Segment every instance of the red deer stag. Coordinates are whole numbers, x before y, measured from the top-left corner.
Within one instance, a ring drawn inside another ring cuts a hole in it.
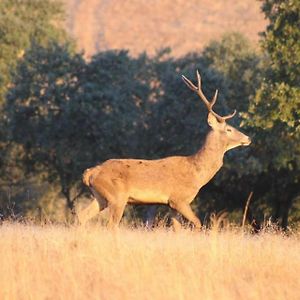
[[[198,87],[194,85],[189,79],[182,75],[183,80],[189,88],[197,93],[208,109],[208,115],[207,122],[211,128],[206,137],[204,145],[195,154],[188,156],[172,156],[155,160],[129,159],[110,159],[101,164],[86,170],[83,175],[83,181],[90,189],[94,196],[94,199],[89,206],[78,213],[78,219],[81,225],[108,206],[109,214],[108,228],[118,226],[127,203],[134,204],[167,204],[173,209],[172,219],[175,227],[179,226],[178,213],[182,214],[188,221],[192,222],[198,230],[201,226],[201,222],[191,209],[190,205],[201,188],[208,183],[221,167],[223,163],[223,158],[226,151],[236,147],[249,145],[251,141],[249,137],[225,122],[234,116],[236,112],[222,117],[212,110],[217,99],[218,91],[217,89],[211,103],[202,92],[200,75],[197,70]]]

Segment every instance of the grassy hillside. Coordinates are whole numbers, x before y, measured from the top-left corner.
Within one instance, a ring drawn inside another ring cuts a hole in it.
[[[224,232],[211,231],[204,233],[185,231],[176,234],[159,228],[152,232],[124,229],[114,232],[92,227],[87,229],[50,226],[40,227],[8,224],[0,227],[0,299],[232,299],[299,299],[300,295],[300,243],[297,235],[288,238],[278,234],[262,234],[258,236],[249,236],[238,231],[228,230]]]
[[[130,49],[131,53],[135,54],[146,51],[150,54],[163,47],[172,47],[174,56],[180,56],[190,51],[202,49],[211,39],[216,39],[226,31],[239,31],[243,33],[253,42],[258,42],[258,33],[264,30],[266,23],[260,9],[260,2],[253,0],[219,0],[215,1],[205,0],[150,0],[128,0],[124,1],[110,0],[65,0],[68,15],[67,28],[77,40],[79,49],[84,49],[88,57],[100,50],[120,48]]]

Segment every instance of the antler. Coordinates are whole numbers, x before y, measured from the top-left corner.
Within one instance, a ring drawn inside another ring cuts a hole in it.
[[[196,92],[205,104],[209,112],[213,114],[218,120],[220,122],[224,122],[228,119],[232,118],[236,113],[236,109],[232,114],[225,116],[221,116],[217,114],[217,113],[213,111],[213,107],[217,99],[218,94],[218,90],[217,89],[211,101],[208,100],[202,91],[201,84],[201,77],[199,72],[197,69],[197,76],[198,86],[196,86],[188,79],[183,75],[182,74],[182,78],[183,80],[190,89]]]

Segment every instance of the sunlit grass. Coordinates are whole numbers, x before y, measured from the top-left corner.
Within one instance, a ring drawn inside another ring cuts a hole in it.
[[[300,299],[300,244],[299,235],[295,234],[288,237],[278,233],[264,233],[254,236],[237,229],[229,229],[222,231],[212,230],[199,233],[184,230],[178,233],[163,228],[152,231],[123,228],[114,232],[95,226],[86,228],[54,226],[48,225],[43,227],[8,223],[0,226],[0,299],[7,299]]]

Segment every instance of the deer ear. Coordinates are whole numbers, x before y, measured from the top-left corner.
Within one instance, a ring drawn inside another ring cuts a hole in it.
[[[207,121],[210,127],[211,126],[213,128],[214,128],[218,127],[219,123],[216,117],[211,113],[209,113],[208,116]]]

